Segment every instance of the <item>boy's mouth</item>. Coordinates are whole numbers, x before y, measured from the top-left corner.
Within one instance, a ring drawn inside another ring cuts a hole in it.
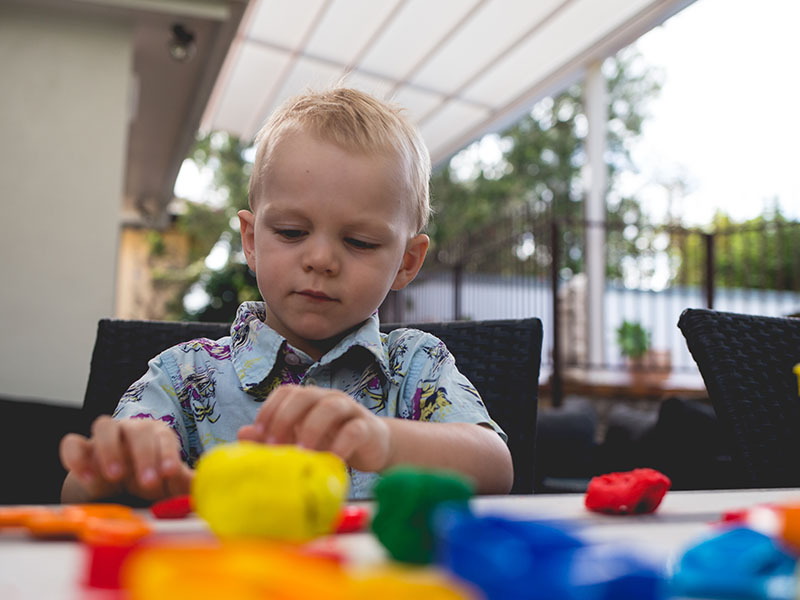
[[[325,301],[331,301],[335,300],[323,292],[315,290],[305,289],[297,292],[298,295],[304,296],[314,300]]]

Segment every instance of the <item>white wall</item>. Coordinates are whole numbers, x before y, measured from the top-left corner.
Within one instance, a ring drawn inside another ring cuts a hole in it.
[[[116,259],[128,121],[128,99],[131,82],[132,41],[130,28],[120,21],[70,16],[53,9],[30,9],[19,5],[0,7],[0,253],[0,395],[77,405],[82,403],[98,318],[113,316]]]

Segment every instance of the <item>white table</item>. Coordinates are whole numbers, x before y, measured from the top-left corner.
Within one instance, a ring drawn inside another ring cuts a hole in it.
[[[518,519],[555,518],[578,526],[581,537],[592,542],[614,542],[632,545],[660,560],[670,561],[701,536],[711,531],[709,524],[719,519],[724,511],[750,507],[766,503],[800,502],[800,489],[684,492],[670,491],[655,514],[619,517],[590,513],[583,507],[583,494],[479,497],[472,502],[476,514],[496,514]],[[41,541],[32,539],[22,532],[0,532],[0,600],[105,600],[118,597],[101,590],[87,590],[79,584],[85,568],[84,550],[79,543],[66,541]],[[337,536],[335,542],[358,566],[386,561],[386,551],[370,533]],[[195,518],[174,521],[154,520],[155,531],[169,533],[201,532],[206,530],[205,523]]]

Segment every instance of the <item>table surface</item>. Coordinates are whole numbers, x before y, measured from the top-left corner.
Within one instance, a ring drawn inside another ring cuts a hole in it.
[[[596,543],[611,542],[626,544],[667,563],[698,539],[711,531],[711,526],[725,511],[751,507],[761,504],[800,501],[800,489],[775,490],[673,491],[667,494],[657,512],[649,515],[615,516],[590,513],[583,507],[583,494],[571,494],[480,497],[473,500],[475,514],[491,514],[520,519],[550,518],[559,519],[577,526],[581,537],[587,541]],[[22,531],[0,532],[0,597],[4,600],[32,599],[67,600],[103,600],[113,596],[101,590],[87,590],[79,584],[85,568],[85,556],[80,543],[67,541],[44,541],[31,539]],[[374,537],[368,533],[337,535],[334,542],[357,566],[385,562],[387,553]],[[196,518],[178,520],[153,520],[156,531],[166,533],[194,533],[207,531],[204,523]]]
[[[661,399],[676,395],[698,399],[708,398],[704,382],[698,371],[684,372],[676,370],[658,375],[635,378],[627,369],[590,369],[565,368],[562,373],[561,385],[562,393],[615,398],[642,398]],[[552,379],[546,379],[540,383],[540,393],[549,394],[552,390]]]

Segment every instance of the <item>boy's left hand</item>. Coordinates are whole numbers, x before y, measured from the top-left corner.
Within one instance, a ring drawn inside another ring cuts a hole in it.
[[[272,392],[258,413],[252,425],[243,426],[238,433],[238,439],[275,444],[296,444],[309,449],[331,451],[357,470],[371,472],[383,470],[389,463],[392,449],[390,429],[384,419],[375,415],[342,391],[311,386],[284,385]]]

